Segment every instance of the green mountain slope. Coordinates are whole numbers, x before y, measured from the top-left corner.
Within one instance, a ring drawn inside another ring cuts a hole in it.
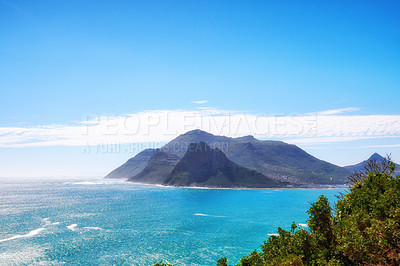
[[[279,182],[253,170],[240,166],[229,160],[221,150],[211,148],[204,142],[198,143],[191,143],[182,159],[178,163],[172,171],[170,175],[164,180],[163,184],[167,185],[184,186],[226,187],[241,187],[264,188],[282,187],[286,185]]]
[[[151,184],[159,184],[163,183],[164,179],[169,175],[175,166],[179,162],[179,158],[175,155],[166,151],[161,150],[157,149],[152,156],[149,161],[146,167],[138,174],[129,178],[127,181],[134,182],[139,182]]]

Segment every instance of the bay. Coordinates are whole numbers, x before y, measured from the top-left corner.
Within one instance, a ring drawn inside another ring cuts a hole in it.
[[[298,224],[305,224],[308,216],[306,212],[312,202],[316,201],[319,195],[326,195],[332,204],[336,201],[336,196],[345,189],[204,189],[165,187],[100,180],[28,180],[22,181],[8,179],[0,181],[0,265],[57,265],[61,264],[74,265],[149,265],[159,262],[168,262],[174,264],[214,265],[219,258],[226,256],[231,264],[237,263],[243,255],[259,248],[268,235],[276,233],[278,226],[288,230],[293,220]]]

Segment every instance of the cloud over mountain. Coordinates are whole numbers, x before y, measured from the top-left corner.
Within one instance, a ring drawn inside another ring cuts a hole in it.
[[[349,111],[355,111],[354,107],[320,112],[314,114],[270,116],[263,114],[258,114],[236,111],[207,108],[200,110],[151,110],[124,115],[108,116],[93,116],[84,121],[70,125],[66,124],[29,126],[0,127],[0,147],[55,146],[59,145],[80,146],[117,143],[165,142],[189,130],[196,129],[202,129],[213,134],[224,135],[231,137],[238,137],[248,135],[253,135],[258,138],[269,138],[282,139],[288,142],[300,144],[338,142],[362,139],[400,137],[400,115],[348,115],[340,114]]]

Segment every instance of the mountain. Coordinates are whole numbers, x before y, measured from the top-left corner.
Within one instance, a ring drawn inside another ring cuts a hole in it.
[[[307,153],[295,145],[288,144],[281,141],[273,141],[269,140],[263,141],[255,139],[253,136],[248,136],[236,138],[231,138],[223,136],[216,136],[200,130],[193,130],[179,136],[167,144],[162,148],[182,158],[186,151],[190,143],[197,143],[203,141],[213,148],[218,148],[225,153],[228,159],[239,165],[255,170],[265,175],[280,181],[284,181],[299,184],[340,184],[345,183],[351,172],[343,168],[318,159]]]
[[[199,130],[192,130],[175,138],[160,149],[175,155],[180,159],[183,158],[190,144],[195,143],[204,142],[213,149],[217,148],[224,153],[229,160],[240,166],[254,170],[278,181],[296,184],[303,184],[307,185],[318,184],[344,184],[351,173],[352,172],[346,169],[318,159],[309,154],[295,145],[288,144],[284,142],[280,141],[265,140],[265,141],[255,139],[253,136],[246,136],[237,138],[233,138],[222,136],[218,136]]]
[[[137,154],[137,155],[130,159],[122,165],[114,170],[108,174],[105,178],[122,179],[126,179],[136,175],[142,171],[147,165],[150,159],[154,153],[156,149],[147,149]]]
[[[362,170],[363,170],[364,166],[368,160],[374,160],[379,163],[386,159],[377,153],[373,153],[368,159],[361,162],[357,164],[353,165],[345,166],[346,169],[352,172],[358,172]],[[395,163],[395,174],[400,174],[400,165],[399,165]]]
[[[182,159],[179,161],[170,174],[163,182],[164,185],[185,186],[225,187],[246,187],[259,188],[266,187],[270,188],[275,187],[282,187],[287,185],[270,178],[258,172],[238,165],[228,159],[222,151],[217,148],[213,149],[204,142],[198,143],[191,143],[188,148]]]
[[[147,166],[139,173],[134,176],[130,177],[127,181],[134,182],[139,182],[153,184],[159,184],[163,183],[164,179],[168,176],[179,161],[179,157],[167,151],[164,151],[158,148],[151,157],[148,162]]]

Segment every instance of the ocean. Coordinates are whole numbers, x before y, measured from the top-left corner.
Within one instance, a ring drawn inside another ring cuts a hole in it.
[[[325,195],[333,204],[336,200],[336,196],[345,189],[261,189],[253,190],[176,188],[124,183],[116,181],[92,180],[36,180],[0,179],[0,265],[151,265],[158,262],[166,262],[174,264],[215,265],[218,259],[226,256],[230,264],[237,263],[242,256],[256,249],[260,250],[260,246],[269,235],[276,233],[278,226],[288,230],[293,221],[304,226],[308,216],[306,212],[312,202],[316,201],[319,195]]]

